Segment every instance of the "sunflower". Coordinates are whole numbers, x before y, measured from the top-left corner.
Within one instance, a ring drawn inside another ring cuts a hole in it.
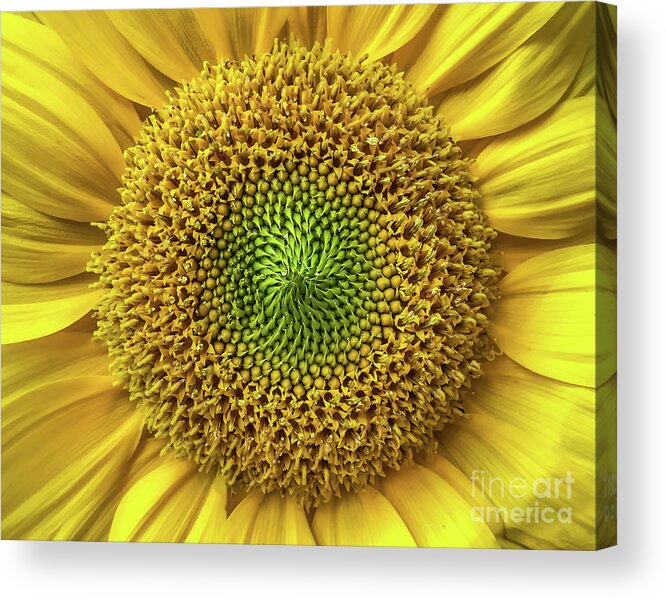
[[[614,525],[604,517],[604,471],[613,469],[615,234],[615,12],[591,3],[541,3],[60,12],[2,15],[2,227],[3,537],[29,539],[476,547],[593,548],[613,543]]]

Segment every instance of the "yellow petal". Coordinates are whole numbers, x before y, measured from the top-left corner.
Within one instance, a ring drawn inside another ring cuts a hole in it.
[[[244,544],[248,543],[254,526],[254,522],[264,500],[264,494],[260,492],[254,492],[249,494],[233,509],[228,518],[223,529],[222,540],[225,543],[233,543]]]
[[[185,542],[190,543],[220,543],[222,540],[222,532],[226,516],[226,499],[227,493],[225,481],[218,476],[210,486],[210,490],[203,505],[200,508],[195,520],[190,529]],[[203,476],[198,474],[200,479]]]
[[[428,547],[497,548],[498,544],[493,534],[483,521],[475,519],[470,504],[447,482],[428,469],[418,465],[402,466],[398,472],[391,474],[380,482],[379,487],[381,492],[392,504],[406,524],[418,546]]]
[[[144,435],[138,444],[131,458],[118,471],[112,489],[95,510],[90,512],[86,518],[80,518],[75,514],[60,528],[59,537],[66,540],[80,540],[84,541],[107,540],[110,532],[114,516],[118,506],[127,491],[139,480],[164,460],[159,454],[164,443],[148,436]]]
[[[526,546],[582,548],[594,543],[595,419],[595,390],[563,383],[536,375],[503,356],[486,367],[484,380],[467,400],[467,417],[441,432],[440,451],[465,473],[478,496],[493,503],[497,509],[484,512],[488,521],[503,518],[507,537]],[[536,513],[527,514],[538,504]]]
[[[218,59],[242,59],[248,56],[259,55],[270,50],[274,41],[286,23],[287,17],[292,8],[276,7],[268,8],[236,8],[214,9],[198,9],[192,10],[200,26],[206,37],[212,44],[215,50],[215,54]]]
[[[36,22],[18,18],[8,12],[3,19],[3,51],[11,49],[27,60],[44,66],[47,70],[79,95],[92,106],[109,128],[120,145],[124,147],[132,143],[133,137],[140,129],[140,119],[131,103],[105,86],[78,60],[81,55],[76,51],[76,55],[69,49],[56,32]],[[50,16],[69,15],[75,18],[84,15],[99,14],[97,10],[61,13],[55,12],[44,13]]]
[[[289,32],[294,34],[297,40],[307,46],[312,46],[315,41],[325,42],[327,28],[326,23],[327,21],[326,6],[296,6],[290,8],[287,16],[288,20]]]
[[[315,543],[304,509],[296,504],[292,499],[273,493],[266,495],[260,492],[252,492],[232,511],[225,525],[222,538],[225,543],[256,544],[314,545]]]
[[[601,231],[606,238],[612,240],[617,238],[617,125],[610,111],[609,104],[601,98],[597,98],[597,156],[598,216]]]
[[[579,245],[594,243],[596,239],[596,231],[589,231],[571,238],[556,240],[546,240],[517,237],[501,233],[497,236],[495,244],[495,256],[501,267],[506,272],[510,272],[523,262],[530,258],[548,251]]]
[[[315,538],[320,545],[413,547],[416,545],[407,527],[389,501],[374,489],[368,488],[354,493],[348,493],[339,499],[335,499],[319,507],[316,511],[313,519],[312,528]]]
[[[596,41],[596,36],[591,36],[587,48],[582,64],[575,78],[566,94],[566,98],[574,98],[589,95],[593,95],[595,91],[596,63],[597,50]]]
[[[595,231],[595,99],[593,95],[567,100],[546,117],[508,134],[496,138],[479,154],[473,172],[478,176],[483,208],[496,229],[513,235],[543,239],[556,239],[570,237],[586,231]]]
[[[38,18],[34,12],[16,12],[14,13],[4,13],[7,14],[11,14],[33,22],[38,23],[40,22]]]
[[[77,58],[104,83],[119,94],[135,102],[148,106],[160,106],[166,99],[164,92],[170,85],[170,81],[153,69],[114,25],[105,12],[100,10],[85,10],[83,11],[51,11],[38,13],[40,19],[58,34]]]
[[[523,438],[531,440],[524,445],[559,448],[573,460],[577,459],[576,454],[584,449],[584,459],[589,466],[593,446],[594,430],[595,389],[565,383],[537,375],[504,355],[484,367],[484,380],[466,402],[467,412],[487,414],[519,428],[524,434]],[[562,461],[570,459],[563,456]]]
[[[616,110],[617,97],[617,6],[596,3],[598,57],[599,63],[597,71],[597,86],[601,97],[605,100],[614,119],[618,116]]]
[[[226,517],[226,486],[222,478],[211,474],[205,475],[199,472],[195,463],[188,460],[178,460],[165,457],[159,465],[136,482],[123,497],[116,511],[109,536],[110,541],[175,542],[203,543],[220,541],[221,528]]]
[[[376,5],[372,6],[327,6],[327,35],[332,39],[333,47],[357,56],[368,55],[371,60],[380,59],[401,47],[418,34],[437,7],[436,5],[401,5],[383,6]]]
[[[487,514],[487,508],[493,506],[492,502],[481,494],[477,486],[451,462],[439,454],[434,454],[421,457],[418,460],[419,463],[437,475],[451,485],[462,498],[464,498],[471,507],[478,507],[479,516]],[[504,524],[502,518],[486,520],[486,524],[496,538],[502,538],[505,534]]]
[[[615,305],[615,256],[608,248],[590,243],[546,252],[523,262],[500,282],[501,299],[497,305],[491,321],[491,331],[503,351],[518,363],[537,373],[565,382],[592,387],[600,385],[615,372],[615,324],[612,316]]]
[[[120,178],[124,165],[121,149],[106,124],[89,103],[74,89],[45,63],[38,62],[8,44],[3,44],[2,111],[3,136],[2,153],[2,169],[3,191],[22,203],[47,214],[77,221],[106,220],[116,200]]]
[[[254,544],[315,545],[315,543],[304,509],[289,498],[283,498],[274,493],[265,496],[261,506],[255,517],[253,529],[247,543]]]
[[[505,538],[502,538],[498,540],[502,548],[502,549],[517,550],[526,550],[527,548],[522,545],[512,541]]]
[[[99,298],[99,291],[90,289],[90,284],[96,280],[95,276],[86,273],[51,283],[32,285],[26,285],[3,282],[2,287],[2,343],[6,344],[26,341],[46,336],[61,330],[78,320],[94,307]]]
[[[2,196],[2,280],[18,283],[46,283],[69,277],[84,272],[92,251],[103,243],[105,235],[98,229],[88,224],[64,220],[49,216],[24,205],[7,195]]]
[[[86,375],[108,375],[108,360],[105,346],[93,338],[91,333],[65,331],[35,340],[2,346],[2,390],[3,402],[11,402],[29,391],[46,383]]]
[[[2,497],[3,514],[2,531],[3,538],[22,539],[63,539],[61,528],[66,525],[71,530],[73,520],[85,522],[111,492],[118,473],[132,456],[140,437],[143,426],[143,415],[126,398],[124,392],[113,387],[111,377],[88,376],[47,383],[8,403],[3,400]]]
[[[107,16],[130,43],[145,59],[165,75],[176,81],[189,80],[200,72],[206,60],[216,62],[215,50],[212,43],[207,38],[192,10],[176,9],[160,10],[122,10],[106,11]]]
[[[514,3],[459,4],[442,7],[441,15],[428,27],[427,40],[412,65],[407,69],[406,78],[414,83],[418,90],[431,96],[478,76],[507,56],[544,25],[563,4],[559,2],[537,3]]]
[[[617,383],[616,378],[612,378],[597,390],[596,405],[596,430],[597,434],[595,450],[597,497],[596,509],[597,513],[597,533],[596,548],[603,548],[617,544]]]
[[[587,41],[593,30],[592,7],[589,3],[568,3],[538,31],[521,46],[496,66],[478,77],[445,93],[437,109],[443,120],[450,125],[453,137],[465,140],[500,134],[516,128],[538,117],[554,106],[570,85],[579,69],[587,46]]]

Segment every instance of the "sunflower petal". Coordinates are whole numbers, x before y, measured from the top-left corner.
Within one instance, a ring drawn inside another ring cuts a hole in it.
[[[51,11],[38,13],[41,20],[57,33],[81,62],[104,83],[119,94],[135,102],[148,106],[160,106],[166,99],[164,92],[169,86],[169,80],[157,73],[119,31],[105,12],[101,10],[85,10],[83,11]]]
[[[380,491],[392,504],[409,529],[414,539],[419,547],[497,548],[498,544],[492,532],[483,521],[474,519],[471,505],[447,482],[428,469],[417,465],[404,466],[398,471],[381,480]]]
[[[595,94],[596,61],[597,51],[595,36],[591,37],[581,66],[572,84],[567,92],[566,97],[573,98]]]
[[[24,19],[37,23],[40,23],[40,21],[36,15],[35,12],[14,12],[13,14],[12,12],[11,14]],[[10,13],[4,13],[6,14],[10,14]]]
[[[596,430],[597,434],[595,448],[596,479],[597,491],[597,537],[596,548],[604,548],[617,543],[617,487],[616,483],[617,471],[617,382],[615,377],[597,389],[596,406]]]
[[[104,345],[94,340],[91,333],[63,331],[40,339],[2,346],[2,392],[3,402],[8,403],[18,398],[33,389],[48,383],[85,375],[108,375],[108,359]]]
[[[219,541],[221,528],[226,516],[226,485],[222,479],[213,475],[204,475],[197,470],[196,464],[187,460],[165,459],[154,469],[137,481],[124,496],[116,511],[109,536],[110,541],[177,542],[204,542]]]
[[[121,149],[107,126],[89,103],[52,70],[48,64],[38,62],[8,44],[3,44],[2,109],[3,136],[2,159],[3,191],[30,207],[53,216],[79,221],[105,220],[112,209],[124,164]]]
[[[166,76],[176,81],[189,80],[201,71],[204,61],[216,61],[216,54],[213,45],[204,32],[193,11],[180,9],[122,10],[106,11],[107,15],[115,26],[144,58]]]
[[[591,244],[564,248],[543,253],[527,260],[517,267],[500,282],[501,299],[495,310],[491,325],[491,332],[504,352],[518,363],[539,374],[565,382],[592,387],[602,384],[615,372],[615,334],[612,314],[615,304],[615,258],[610,250],[602,246]]]
[[[140,127],[140,119],[131,103],[102,84],[78,59],[81,55],[76,48],[76,55],[69,49],[56,32],[36,22],[20,18],[8,13],[3,18],[3,47],[5,52],[9,48],[31,62],[42,66],[51,74],[75,91],[92,106],[109,128],[118,142],[123,147],[129,145]],[[62,13],[54,12],[44,13],[50,17],[70,16],[75,19],[81,16],[100,14],[96,11],[83,11]],[[86,34],[91,32],[86,28]]]
[[[540,376],[521,366],[504,355],[484,367],[484,380],[466,402],[468,412],[486,414],[517,427],[531,438],[531,445],[558,447],[572,449],[572,456],[577,454],[580,449],[585,448],[585,460],[589,460],[587,453],[593,441],[595,389],[565,383]]]
[[[322,42],[326,39],[327,25],[327,15],[325,6],[298,6],[290,7],[288,14],[288,24],[290,33],[293,33],[296,39],[307,46],[312,46],[316,40]]]
[[[254,524],[255,519],[260,509],[264,499],[264,495],[260,492],[254,492],[249,494],[233,509],[228,518],[223,529],[221,542],[228,543],[246,544],[250,538]]]
[[[587,40],[593,29],[592,6],[587,3],[567,4],[537,32],[510,55],[490,70],[474,79],[445,93],[439,103],[437,111],[445,121],[451,125],[451,133],[457,138],[466,140],[501,134],[516,128],[538,117],[554,106],[569,87],[581,65],[587,44]]]
[[[242,59],[248,56],[261,54],[270,50],[274,40],[278,35],[285,24],[289,13],[293,9],[281,7],[261,8],[194,9],[193,12],[203,32],[214,47],[217,59]]]
[[[110,532],[114,516],[118,506],[127,491],[139,480],[164,460],[160,455],[163,443],[153,438],[145,437],[145,431],[144,436],[140,441],[134,453],[127,463],[119,470],[110,493],[104,498],[100,504],[90,510],[86,516],[73,515],[60,527],[59,536],[64,540],[80,540],[84,541],[107,540]]]
[[[537,3],[514,3],[460,4],[446,6],[429,31],[427,41],[414,62],[407,70],[406,78],[415,83],[416,88],[422,93],[433,95],[476,77],[509,55],[547,22],[563,5],[559,2]]]
[[[22,204],[7,195],[2,196],[2,248],[3,280],[18,283],[46,283],[59,280],[84,272],[92,251],[103,243],[104,237],[102,231],[87,224],[69,221],[49,216]]]
[[[220,543],[222,538],[221,534],[226,517],[226,503],[227,491],[225,482],[221,477],[217,477],[214,483],[210,486],[210,490],[191,528],[185,541],[188,543]]]
[[[467,401],[468,417],[440,434],[440,451],[466,475],[484,500],[492,502],[497,508],[485,511],[486,518],[491,520],[503,517],[507,538],[519,543],[534,543],[536,547],[553,547],[574,548],[589,547],[594,541],[594,500],[595,390],[560,382],[539,376],[504,357],[487,366],[484,381]],[[539,502],[539,515],[547,518],[537,521],[534,514],[529,522],[527,510]]]
[[[496,229],[513,235],[542,239],[556,239],[570,237],[595,228],[595,97],[587,96],[566,101],[544,119],[493,140],[479,155],[474,167],[479,180],[483,208]]]
[[[26,285],[3,282],[2,287],[3,304],[2,309],[2,343],[6,344],[26,341],[50,335],[72,324],[93,308],[100,296],[99,291],[90,289],[90,284],[96,280],[94,276],[88,273],[51,283],[34,285]]]
[[[434,455],[422,457],[417,461],[422,465],[437,475],[451,485],[462,498],[464,498],[471,507],[478,507],[482,510],[487,508],[493,506],[492,502],[481,494],[477,486],[451,462],[440,455],[434,453]],[[498,539],[504,537],[505,533],[503,520],[501,518],[485,521],[488,527]]]
[[[505,538],[500,538],[498,540],[502,549],[515,550],[526,550],[527,548],[522,545],[512,541]]]
[[[123,392],[114,388],[110,377],[88,376],[47,383],[8,403],[3,400],[2,502],[3,508],[2,532],[3,538],[22,539],[63,539],[61,527],[66,524],[71,529],[73,519],[83,522],[94,508],[105,501],[115,481],[115,475],[127,463],[138,443],[143,426],[143,415],[125,399]]]
[[[612,5],[596,4],[597,16],[597,40],[599,63],[597,71],[597,87],[601,96],[607,103],[613,118],[617,119],[617,23],[617,7]]]
[[[606,238],[613,240],[617,238],[617,137],[616,124],[611,113],[608,103],[597,97],[597,110],[596,114],[597,124],[597,174],[598,196],[598,215],[601,231]]]
[[[333,500],[319,507],[314,516],[312,527],[315,538],[319,545],[367,546],[385,546],[412,547],[416,545],[407,527],[389,501],[374,489],[370,488],[354,493],[345,494],[342,498]]]
[[[350,51],[354,56],[368,55],[371,60],[379,59],[393,52],[411,40],[423,27],[436,9],[437,5],[398,5],[386,6],[327,6],[327,36],[332,39],[333,48],[338,48],[344,52]]]
[[[222,540],[226,543],[255,544],[271,544],[314,545],[315,543],[304,509],[296,504],[292,499],[273,493],[266,495],[260,492],[252,492],[231,513],[225,525]]]
[[[535,256],[548,251],[574,246],[595,243],[596,239],[596,231],[589,231],[571,238],[552,240],[533,239],[518,237],[500,233],[496,238],[495,247],[496,256],[500,266],[506,272],[510,272],[523,262]]]
[[[282,498],[276,493],[265,496],[263,503],[255,518],[253,530],[248,543],[253,544],[278,544],[301,545],[314,545],[315,543],[304,509],[296,504],[292,499],[286,497]]]

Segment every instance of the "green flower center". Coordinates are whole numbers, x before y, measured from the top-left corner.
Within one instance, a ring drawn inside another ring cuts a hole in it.
[[[213,231],[214,245],[201,260],[197,275],[198,312],[201,330],[211,333],[216,351],[228,360],[237,360],[245,382],[258,382],[262,388],[275,383],[302,396],[311,387],[340,386],[340,378],[370,352],[370,343],[381,336],[381,316],[391,312],[383,293],[374,293],[391,285],[384,275],[393,276],[398,272],[387,262],[385,245],[378,248],[379,213],[365,206],[357,185],[339,181],[324,163],[317,165],[289,163],[276,177],[247,183],[240,198],[220,210],[220,223]]]
[[[166,104],[147,119],[136,145],[128,150],[120,204],[103,227],[109,239],[90,267],[99,274],[98,336],[108,344],[112,372],[146,413],[146,427],[172,451],[222,475],[232,488],[277,490],[311,506],[365,485],[435,445],[435,433],[462,411],[465,392],[495,351],[487,334],[488,312],[499,273],[490,256],[494,232],[478,207],[479,197],[462,154],[427,104],[393,67],[315,48],[277,43],[265,56],[205,67],[200,76],[175,91]]]

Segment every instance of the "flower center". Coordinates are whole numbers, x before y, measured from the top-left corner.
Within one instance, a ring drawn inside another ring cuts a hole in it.
[[[379,213],[363,206],[363,196],[347,192],[347,182],[340,183],[324,162],[316,168],[314,159],[298,166],[292,160],[272,178],[267,175],[245,185],[241,199],[222,209],[222,223],[213,229],[214,246],[200,259],[195,294],[199,299],[198,311],[200,330],[210,333],[216,353],[240,359],[241,375],[251,388],[256,381],[261,389],[277,384],[301,396],[313,386],[322,389],[328,385],[339,387],[347,365],[357,364],[361,356],[369,353],[371,340],[381,337],[380,313],[390,311],[382,293],[374,295],[375,300],[383,301],[380,307],[371,297],[381,273],[375,266]],[[381,258],[378,263],[388,275],[398,272]],[[351,183],[351,191],[359,187]]]
[[[145,411],[147,428],[177,454],[195,461],[203,471],[218,471],[232,487],[279,490],[310,506],[367,484],[434,444],[435,433],[463,409],[463,395],[495,349],[487,334],[488,311],[499,273],[490,256],[494,231],[486,224],[466,161],[428,105],[392,66],[331,52],[328,47],[276,43],[272,51],[260,57],[205,66],[200,76],[178,89],[147,120],[135,146],[127,150],[120,204],[103,227],[109,240],[90,265],[99,276],[98,336],[107,343],[113,373]]]

